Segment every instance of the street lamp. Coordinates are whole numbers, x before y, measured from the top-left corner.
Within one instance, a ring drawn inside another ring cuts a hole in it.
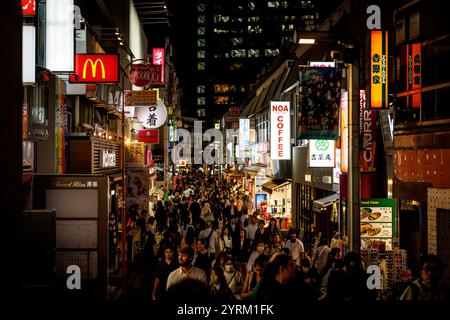
[[[358,42],[353,39],[348,37],[344,38],[333,33],[317,31],[319,32],[301,32],[295,35],[296,37],[295,42],[299,44],[306,44],[310,45],[315,44],[330,43],[338,45],[345,51],[351,50],[358,53],[355,57],[351,57],[347,63],[348,100],[349,104],[348,109],[349,128],[348,147],[349,162],[348,179],[348,207],[349,227],[348,231],[349,243],[349,251],[360,253],[360,169],[359,158],[360,154],[359,150],[359,51]]]

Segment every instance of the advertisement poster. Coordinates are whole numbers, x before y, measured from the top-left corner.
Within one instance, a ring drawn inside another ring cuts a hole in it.
[[[126,154],[125,159],[127,167],[130,166],[144,166],[145,162],[145,147],[144,143],[140,142],[131,142],[126,144]]]
[[[298,116],[298,130],[297,139],[318,139],[337,140],[339,136],[339,112],[341,85],[341,70],[334,68],[306,67],[300,67],[300,75],[299,84],[300,90]]]
[[[383,242],[386,250],[392,249],[392,240],[395,235],[395,199],[370,199],[366,200],[361,200],[360,215],[361,224],[360,227],[362,244],[370,247],[380,242]]]
[[[126,169],[126,207],[128,212],[133,205],[133,209],[139,210],[144,209],[148,210],[148,198],[149,190],[148,185],[149,177],[148,168],[135,168],[131,167]]]

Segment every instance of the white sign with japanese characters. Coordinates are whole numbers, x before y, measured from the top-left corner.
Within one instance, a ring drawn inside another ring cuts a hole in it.
[[[309,140],[309,167],[327,167],[334,168],[335,164],[335,140]]]
[[[146,129],[155,129],[161,127],[165,122],[167,118],[167,109],[165,105],[159,100],[156,105],[141,107],[136,107],[134,112],[134,116],[139,120]]]

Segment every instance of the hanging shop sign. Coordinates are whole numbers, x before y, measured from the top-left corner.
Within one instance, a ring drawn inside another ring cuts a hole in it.
[[[395,235],[395,211],[396,199],[368,199],[366,200],[361,200],[360,213],[360,230],[361,240],[364,240],[369,246],[374,244],[378,240],[386,242],[386,248],[391,247],[392,245],[392,239]]]
[[[161,127],[165,122],[167,118],[167,109],[165,105],[159,100],[156,105],[143,107],[136,107],[134,114],[144,127],[150,129],[155,129]]]
[[[34,84],[35,82],[36,66],[35,68],[36,63],[35,59],[36,53],[35,47],[36,43],[36,30],[35,26],[29,25],[23,25],[22,42],[22,82],[25,84]]]
[[[106,150],[100,150],[100,167],[103,168],[117,167],[116,158],[116,151]]]
[[[125,162],[127,166],[142,166],[146,163],[144,163],[145,159],[145,147],[144,143],[140,142],[129,142],[131,143],[126,143],[126,147]]]
[[[270,154],[272,160],[289,160],[291,156],[290,143],[290,101],[271,101],[271,156]]]
[[[345,91],[341,93],[340,108],[340,144],[341,148],[340,157],[340,171],[344,173],[348,173],[348,149],[349,145],[348,128],[348,93],[349,92]]]
[[[161,70],[162,66],[153,64],[145,64],[135,64],[130,68],[129,75],[129,79],[132,84],[139,87],[144,87],[149,84],[162,84],[161,77]]]
[[[376,160],[377,134],[376,125],[378,117],[378,111],[373,109],[363,109],[362,106],[360,111],[362,115],[361,119],[360,134],[361,141],[360,156],[360,164],[361,172],[372,172],[376,171]]]
[[[23,16],[34,16],[36,13],[36,0],[22,0],[21,3]]]
[[[239,119],[239,141],[240,147],[241,149],[246,148],[249,146],[250,142],[250,119]]]
[[[300,92],[298,108],[298,129],[297,139],[319,139],[336,140],[339,136],[339,109],[341,85],[341,70],[336,68],[306,67],[302,66],[300,69],[300,75],[299,82]]]
[[[161,71],[160,78],[162,83],[166,82],[165,81],[164,66],[165,52],[164,48],[153,48],[152,53],[152,61],[154,65],[161,65]]]
[[[75,57],[75,72],[69,76],[69,83],[119,83],[119,62],[118,55],[114,54],[77,54]]]
[[[314,67],[328,67],[335,68],[335,62],[333,61],[310,61],[309,66]]]
[[[335,140],[309,140],[309,167],[324,167],[335,168]]]
[[[340,158],[341,154],[341,149],[336,149],[336,164],[334,168],[333,169],[333,183],[339,184],[340,183],[340,179],[341,169],[340,171],[341,166],[340,162],[341,162]]]
[[[46,0],[46,24],[45,29],[46,33],[45,38],[45,58],[46,68],[53,72],[74,72],[74,53],[75,49],[74,32],[74,0]]]
[[[140,91],[130,90],[125,90],[125,106],[129,107],[130,106],[149,106],[156,105],[157,103],[157,91],[155,90],[144,90]]]
[[[388,108],[388,32],[379,30],[371,30],[371,45],[370,68],[370,75],[371,79],[370,84],[370,108],[376,108],[380,109],[384,108]]]
[[[412,44],[406,44],[407,62],[407,91],[417,90],[421,88],[421,43],[416,43]],[[412,105],[412,108],[420,108],[421,102],[420,93],[415,93],[407,97],[407,106]],[[412,102],[409,101],[412,100]]]
[[[138,130],[138,141],[141,142],[152,144],[158,144],[159,142],[159,130],[155,129],[148,129],[146,130]]]
[[[239,107],[231,107],[229,110],[230,117],[231,116],[239,116],[240,112]]]

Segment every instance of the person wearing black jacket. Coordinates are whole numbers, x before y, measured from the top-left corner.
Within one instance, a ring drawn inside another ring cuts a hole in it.
[[[258,243],[262,242],[265,244],[270,244],[271,235],[269,230],[266,228],[265,227],[265,221],[261,219],[258,224],[258,230],[256,230],[255,235],[255,237],[253,243],[253,249],[255,250]]]

